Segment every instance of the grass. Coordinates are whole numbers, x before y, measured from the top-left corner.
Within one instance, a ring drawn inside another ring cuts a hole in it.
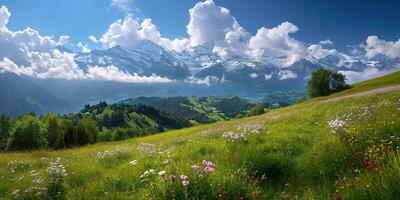
[[[198,126],[146,137],[117,142],[101,143],[80,148],[56,151],[13,152],[0,154],[0,199],[14,198],[13,192],[19,188],[19,199],[46,199],[46,193],[35,190],[24,192],[27,188],[38,187],[48,188],[52,179],[47,169],[58,156],[67,173],[61,184],[65,191],[59,198],[76,199],[250,199],[395,199],[400,196],[400,158],[399,154],[400,140],[400,90],[362,97],[346,98],[336,101],[324,102],[325,99],[351,94],[391,85],[400,85],[400,73],[395,73],[384,77],[356,84],[350,90],[328,97],[320,98],[292,106],[271,111],[264,115]],[[204,173],[202,160],[213,161],[214,172]],[[184,187],[180,178],[181,174],[188,176],[189,185]],[[45,178],[44,183],[36,184],[31,182],[39,177]],[[202,169],[198,171],[192,168],[197,163]],[[231,132],[231,138],[226,138],[227,132]],[[165,175],[159,176],[160,171],[165,171]],[[131,164],[135,159],[138,164]]]

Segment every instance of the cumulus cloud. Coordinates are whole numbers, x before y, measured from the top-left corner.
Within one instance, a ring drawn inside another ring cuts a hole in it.
[[[0,71],[6,71],[18,74],[44,79],[65,79],[69,80],[78,79],[101,80],[108,80],[135,83],[165,83],[173,81],[156,75],[148,76],[140,76],[136,74],[131,74],[121,71],[115,66],[111,66],[102,68],[98,67],[90,67],[86,73],[78,66],[73,53],[61,52],[56,48],[60,45],[67,45],[70,36],[61,36],[57,42],[53,40],[50,36],[41,36],[38,31],[28,28],[22,31],[10,31],[6,26],[11,15],[6,6],[0,7],[0,47]],[[77,45],[84,52],[91,51],[88,47],[79,42]]]
[[[138,44],[144,39],[149,40],[166,48],[166,49],[173,50],[180,52],[187,48],[189,43],[188,39],[178,39],[170,40],[166,38],[161,37],[157,27],[152,23],[151,19],[144,19],[141,23],[129,16],[123,20],[119,20],[110,25],[109,29],[107,31],[101,38],[99,41],[105,46],[109,48],[117,46],[121,46],[126,48],[130,48],[134,47]]]
[[[104,67],[100,67],[96,66],[88,68],[88,73],[86,74],[86,78],[92,80],[99,80],[116,81],[132,83],[166,83],[173,82],[173,81],[167,78],[162,77],[154,75],[150,76],[141,76],[135,73],[131,74],[127,72],[122,71],[118,68],[116,66],[110,65],[112,66]]]
[[[230,14],[229,10],[225,8],[218,6],[211,0],[205,0],[207,1],[197,3],[194,7],[189,10],[190,20],[187,26],[187,32],[190,37],[190,41],[192,46],[205,45],[213,46],[215,41],[220,41],[224,40],[226,33],[234,29],[234,25],[236,21]]]
[[[49,79],[47,78],[58,79],[65,79],[69,80],[76,79],[84,79],[84,73],[75,62],[73,54],[66,53],[62,53],[56,49],[51,52],[47,53],[39,52],[30,52],[28,56],[30,61],[29,65],[25,66],[16,64],[12,61],[6,57],[0,62],[0,68],[7,71],[21,75],[25,75],[43,79]]]
[[[93,43],[99,43],[99,42],[95,36],[91,35],[88,37]]]
[[[274,28],[268,29],[264,27],[258,29],[256,35],[251,37],[249,43],[249,48],[252,49],[251,55],[256,58],[266,55],[277,57],[277,58],[282,57],[284,65],[289,65],[302,58],[306,57],[307,53],[306,47],[303,43],[292,38],[289,34],[297,32],[299,30],[297,26],[289,22],[283,22],[283,23]]]
[[[312,44],[307,48],[308,54],[310,57],[318,59],[324,58],[329,55],[336,55],[339,53],[334,49],[325,49],[319,44]]]
[[[375,36],[369,36],[366,41],[366,46],[365,44],[364,48],[366,52],[366,56],[369,58],[372,58],[378,55],[384,55],[390,58],[396,58],[400,57],[400,39],[397,41],[387,41],[379,39],[379,37]]]
[[[81,52],[84,53],[90,53],[91,51],[87,45],[85,45],[80,42],[78,42],[77,47],[80,48]]]
[[[69,40],[69,36],[67,35],[62,35],[62,37],[61,35],[57,44],[61,46],[63,46],[67,45]]]
[[[11,15],[11,13],[9,12],[7,7],[3,6],[1,6],[0,9],[0,29],[6,28],[5,27],[7,23],[8,25],[9,18]]]

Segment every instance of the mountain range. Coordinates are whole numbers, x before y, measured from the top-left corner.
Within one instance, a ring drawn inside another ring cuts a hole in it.
[[[110,66],[115,66],[125,73],[134,74],[138,76],[156,76],[171,80],[167,83],[138,83],[92,80],[77,80],[43,79],[24,76],[19,76],[6,72],[0,73],[0,80],[2,84],[0,88],[1,99],[0,104],[2,108],[0,112],[12,115],[31,111],[41,113],[51,110],[62,113],[79,110],[86,103],[96,103],[101,100],[109,102],[116,102],[124,99],[142,96],[207,96],[211,95],[218,96],[233,95],[251,99],[270,99],[283,92],[297,94],[286,100],[289,103],[293,103],[295,99],[304,95],[307,81],[314,70],[323,67],[336,71],[343,72],[347,75],[362,75],[364,79],[370,78],[366,72],[368,70],[383,74],[400,69],[400,58],[392,59],[385,57],[378,57],[373,60],[367,60],[352,58],[343,59],[342,55],[329,55],[323,58],[303,58],[287,66],[278,65],[274,60],[268,57],[257,59],[246,57],[233,57],[226,59],[221,59],[209,48],[202,46],[197,46],[192,49],[181,52],[170,51],[148,40],[143,40],[135,48],[126,48],[119,46],[106,49],[95,49],[88,52],[75,54],[75,61],[85,73],[93,66],[104,68]],[[58,50],[62,52],[71,52],[71,50],[61,46]],[[17,104],[13,102],[21,102]]]

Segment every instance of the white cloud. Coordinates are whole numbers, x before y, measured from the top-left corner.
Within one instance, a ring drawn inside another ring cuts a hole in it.
[[[51,36],[41,36],[38,31],[28,28],[22,31],[11,32],[6,26],[11,15],[6,7],[2,6],[0,9],[0,61],[0,71],[6,71],[15,73],[19,75],[25,75],[43,79],[65,79],[69,80],[78,79],[103,80],[109,80],[136,83],[161,83],[172,82],[169,79],[157,76],[140,76],[136,74],[131,74],[121,71],[116,66],[111,66],[103,68],[97,67],[90,67],[87,74],[79,67],[75,61],[74,54],[66,52],[60,52],[57,48],[58,45],[66,45],[70,36],[61,36],[58,42],[54,41]],[[91,51],[88,47],[79,42],[77,45],[84,52]],[[130,26],[129,21],[126,26]]]
[[[7,7],[3,6],[1,6],[0,9],[0,29],[1,29],[5,28],[6,24],[8,24],[9,19],[11,15],[11,13],[9,12]]]
[[[289,65],[298,60],[302,58],[306,57],[307,53],[306,47],[302,42],[298,41],[288,35],[296,32],[299,30],[297,26],[289,22],[283,22],[283,23],[274,28],[268,29],[264,27],[258,29],[256,35],[251,37],[249,42],[249,46],[251,50],[250,54],[252,57],[259,58],[265,55],[277,57],[283,57],[283,65]]]
[[[192,84],[205,85],[210,86],[214,83],[216,83],[220,81],[221,80],[217,77],[213,76],[207,76],[203,78],[197,78],[192,76],[190,77],[189,77],[184,80],[186,84],[187,83]]]
[[[323,40],[318,43],[321,45],[333,45],[333,42],[329,39],[325,39],[327,40]]]
[[[257,78],[259,76],[255,73],[252,73],[248,75],[252,78]]]
[[[213,49],[213,52],[220,56],[220,57],[224,59],[229,58],[235,56],[245,56],[246,58],[248,51],[248,43],[250,36],[250,34],[236,22],[235,21],[234,28],[234,29],[226,33],[225,36],[224,40],[222,41],[217,42]]]
[[[80,42],[78,42],[77,47],[79,47],[82,53],[89,53],[92,51],[86,46],[88,45],[84,45]]]
[[[268,80],[272,78],[272,74],[265,74],[264,76],[266,81],[267,80]]]
[[[136,46],[140,41],[141,39],[139,35],[138,30],[140,27],[139,23],[131,17],[127,17],[127,18],[123,20],[119,20],[110,25],[109,29],[107,31],[102,37],[99,41],[104,45],[109,48],[117,46],[127,47],[128,48]]]
[[[132,13],[132,1],[130,0],[111,0],[111,6],[113,6],[120,9],[122,11],[126,14]]]
[[[400,68],[397,68],[389,70],[383,70],[381,71],[376,68],[372,67],[371,68],[367,68],[360,72],[352,71],[338,71],[341,73],[345,75],[348,83],[353,83],[358,82],[369,79],[377,77],[386,75],[394,72],[400,70]]]
[[[89,39],[94,43],[99,43],[99,42],[95,36],[91,35],[90,34]]]
[[[283,71],[279,71],[278,74],[278,78],[279,80],[292,79],[297,78],[297,74],[292,71],[288,70],[281,70]]]
[[[308,54],[310,57],[318,59],[324,58],[329,55],[336,55],[339,53],[334,49],[325,49],[319,44],[312,44],[307,48]]]
[[[378,55],[384,55],[389,57],[390,58],[396,58],[400,57],[400,39],[397,41],[387,41],[379,39],[377,36],[369,36],[366,41],[366,46],[365,44],[364,48],[366,52],[366,56],[369,58],[372,58]]]
[[[187,26],[187,32],[190,37],[190,42],[192,46],[203,45],[213,47],[216,41],[223,41],[227,32],[234,30],[234,25],[236,21],[230,14],[229,10],[225,8],[218,6],[211,0],[205,0],[207,1],[197,3],[194,7],[189,10],[190,18],[189,24]]]
[[[171,40],[162,37],[157,28],[153,23],[151,19],[146,19],[141,23],[140,23],[131,17],[129,16],[123,20],[119,20],[111,24],[109,28],[99,41],[105,46],[109,48],[116,46],[121,46],[127,48],[133,48],[143,40],[145,39],[149,40],[166,48],[166,49],[173,50],[180,52],[187,48],[189,44],[188,39],[177,39]]]
[[[63,35],[59,37],[59,40],[57,44],[58,45],[64,46],[68,44],[69,38],[69,36],[67,35]]]
[[[58,79],[65,79],[69,80],[76,79],[84,79],[84,73],[75,62],[73,54],[66,53],[62,53],[56,49],[52,50],[54,51],[48,53],[38,52],[30,52],[28,55],[30,63],[26,66],[16,64],[12,61],[6,57],[1,61],[0,68],[6,71],[12,72],[21,75],[25,75],[43,79],[49,79],[47,78]]]
[[[174,81],[167,78],[166,78],[154,75],[150,76],[140,76],[136,73],[132,74],[122,71],[118,68],[117,67],[112,65],[113,66],[104,67],[100,67],[96,66],[88,68],[88,73],[86,74],[86,78],[92,80],[100,80],[115,81],[133,83],[167,83],[172,82]]]

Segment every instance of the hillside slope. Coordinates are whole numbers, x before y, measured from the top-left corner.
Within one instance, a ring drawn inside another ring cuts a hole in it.
[[[226,119],[233,118],[240,113],[244,113],[248,110],[256,105],[256,104],[245,99],[240,98],[235,96],[221,97],[214,97],[210,96],[206,97],[199,97],[191,96],[189,97],[140,97],[133,99],[128,99],[120,102],[120,103],[132,105],[138,104],[136,105],[142,104],[147,106],[151,106],[163,111],[176,114],[201,123],[208,123],[222,120]]]
[[[68,111],[71,107],[67,102],[59,98],[52,95],[48,91],[41,87],[13,73],[4,72],[0,72],[0,114],[5,114],[12,117],[15,117],[28,112],[34,112],[38,114],[42,114],[49,111],[61,112],[62,113]]]
[[[77,149],[58,151],[43,151],[28,153],[5,153],[0,155],[0,197],[5,199],[16,196],[21,197],[35,194],[23,190],[35,187],[48,187],[50,178],[46,168],[59,157],[67,174],[64,179],[65,196],[71,199],[240,199],[397,199],[400,195],[400,154],[400,90],[396,89],[367,95],[352,95],[388,86],[400,85],[400,73],[395,73],[387,76],[357,84],[350,90],[327,97],[319,98],[289,107],[274,110],[264,115],[194,127],[141,138],[118,142],[98,144]],[[38,185],[34,180],[40,177],[46,178]],[[331,102],[326,100],[344,96]]]

